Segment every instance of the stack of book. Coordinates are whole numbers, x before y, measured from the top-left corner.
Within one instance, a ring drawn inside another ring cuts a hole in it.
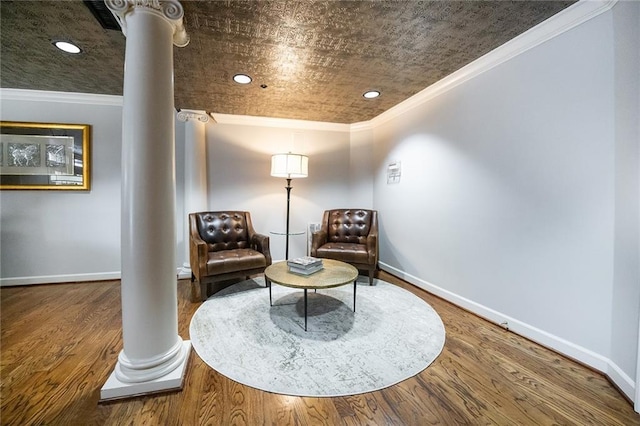
[[[289,260],[287,262],[289,272],[304,275],[309,275],[319,271],[323,268],[323,264],[321,259],[316,258],[308,256],[303,256],[305,257],[301,257]]]

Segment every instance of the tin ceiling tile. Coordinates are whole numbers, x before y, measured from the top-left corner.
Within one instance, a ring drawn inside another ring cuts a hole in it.
[[[185,10],[184,23],[192,41],[186,48],[174,48],[176,108],[204,110],[210,112],[346,123],[369,120],[571,5],[574,1],[229,1],[182,1]],[[4,1],[0,2],[0,83],[1,87],[122,95],[125,39],[120,32],[103,29],[83,2],[37,1]],[[78,43],[84,51],[76,56],[59,53],[50,43],[53,38],[68,38]],[[236,72],[252,75],[253,82],[245,87],[230,80]],[[383,95],[374,100],[364,100],[361,95],[368,89],[379,89]]]

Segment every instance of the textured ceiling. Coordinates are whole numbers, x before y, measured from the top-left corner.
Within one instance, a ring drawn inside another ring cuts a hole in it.
[[[205,110],[209,112],[347,123],[369,120],[567,7],[575,1],[230,1],[182,1],[185,11],[184,24],[192,40],[186,48],[174,48],[175,68],[175,108]],[[0,87],[122,95],[125,39],[121,32],[103,29],[82,1],[7,1],[0,1]],[[59,52],[51,43],[51,39],[71,39],[82,47],[84,53],[75,56]],[[232,75],[245,72],[254,78],[251,84],[244,86],[233,83]],[[379,89],[383,96],[367,101],[361,96],[367,89]]]

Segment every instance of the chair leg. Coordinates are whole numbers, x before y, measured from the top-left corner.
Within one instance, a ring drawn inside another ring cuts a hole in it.
[[[202,302],[204,302],[207,300],[208,290],[208,284],[206,283],[200,283],[201,299]]]
[[[199,283],[192,281],[191,284],[190,298],[192,303],[197,303],[199,300],[199,293],[198,291]]]
[[[369,281],[371,287],[373,285],[374,273],[374,269],[372,268],[370,269],[369,270]]]

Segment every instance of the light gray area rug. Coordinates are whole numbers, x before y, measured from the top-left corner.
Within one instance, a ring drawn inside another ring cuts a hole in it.
[[[190,323],[190,340],[197,354],[211,367],[232,380],[261,390],[288,395],[323,397],[350,395],[375,391],[392,385],[411,377],[424,369],[441,353],[445,340],[444,326],[439,316],[431,306],[410,292],[380,280],[375,280],[374,286],[369,286],[367,279],[358,280],[356,309],[353,313],[353,284],[345,286],[308,293],[308,331],[304,331],[304,310],[303,291],[272,284],[273,306],[269,306],[269,292],[261,277],[233,285],[211,296],[195,313]]]

